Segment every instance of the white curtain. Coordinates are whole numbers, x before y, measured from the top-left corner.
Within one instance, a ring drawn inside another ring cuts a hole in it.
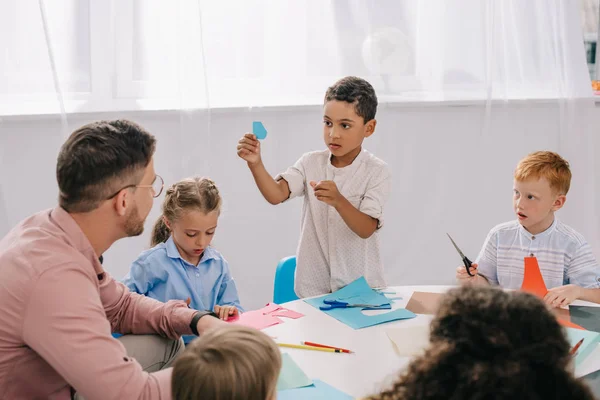
[[[373,83],[382,101],[454,101],[500,99],[561,99],[590,97],[591,91],[586,73],[578,1],[564,0],[344,0],[269,1],[265,0],[173,0],[112,0],[0,0],[0,67],[1,115],[145,109],[189,109],[316,104],[321,102],[324,89],[338,78],[350,74],[365,77]]]

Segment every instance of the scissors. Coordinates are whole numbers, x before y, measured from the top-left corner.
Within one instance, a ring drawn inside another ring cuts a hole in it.
[[[456,244],[449,234],[447,232],[447,234],[455,248],[461,257],[464,264],[467,272],[469,276],[474,276],[470,271],[470,269],[472,262],[468,257],[466,257]]]
[[[330,310],[338,308],[355,308],[376,309],[386,309],[391,307],[389,303],[377,305],[367,304],[353,304],[337,300],[326,300],[322,301],[327,305],[318,307],[321,310]]]

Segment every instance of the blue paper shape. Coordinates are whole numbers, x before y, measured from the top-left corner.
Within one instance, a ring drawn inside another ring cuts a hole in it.
[[[314,380],[314,384],[310,386],[299,388],[279,391],[277,397],[278,400],[304,400],[308,399],[315,400],[351,400],[353,397],[335,388],[320,380]]]
[[[578,329],[574,328],[566,327],[568,338],[572,348],[574,346],[584,337],[584,341],[577,351],[575,357],[575,366],[579,365],[583,360],[589,356],[592,351],[596,348],[600,340],[600,333],[596,332]]]
[[[255,135],[257,139],[265,139],[267,135],[267,131],[262,122],[258,121],[254,121],[252,127],[252,131],[254,135]]]
[[[302,370],[294,361],[288,353],[282,353],[282,365],[277,384],[277,390],[281,390],[298,388],[308,386],[313,384],[312,380],[308,378]]]
[[[352,303],[368,304],[375,305],[389,303],[389,299],[384,295],[375,291],[369,287],[364,277],[361,277],[336,292],[316,298],[306,299],[304,301],[316,308],[326,305],[322,300],[329,299],[335,299]],[[414,318],[417,316],[410,311],[405,309],[397,309],[384,314],[372,315],[369,316],[362,313],[361,308],[340,308],[336,309],[322,311],[354,329],[358,329],[396,320]]]

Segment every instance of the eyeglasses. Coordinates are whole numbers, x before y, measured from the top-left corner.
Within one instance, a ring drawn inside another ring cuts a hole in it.
[[[164,188],[164,182],[163,178],[159,175],[155,175],[155,178],[151,185],[135,185],[136,188],[151,188],[154,194],[153,197],[156,198],[161,194]]]
[[[125,186],[120,189],[115,193],[106,199],[111,199],[117,195],[117,194],[123,190],[131,187],[140,188],[151,188],[153,193],[153,197],[155,198],[159,197],[162,192],[164,188],[164,180],[160,175],[156,175],[154,181],[149,185],[137,185],[133,184]]]

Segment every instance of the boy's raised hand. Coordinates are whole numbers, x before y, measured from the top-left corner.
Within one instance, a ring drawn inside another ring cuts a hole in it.
[[[259,164],[261,160],[260,149],[260,143],[254,134],[250,133],[246,133],[239,141],[237,147],[237,152],[238,156],[244,160],[250,165],[254,165]]]
[[[549,305],[553,307],[560,307],[568,305],[580,297],[581,287],[571,284],[567,285],[561,286],[550,289],[544,298],[544,302]]]
[[[456,278],[460,284],[470,284],[476,282],[477,274],[477,270],[478,264],[472,263],[469,270],[473,276],[471,276],[468,274],[464,265],[461,266],[456,269]]]
[[[214,312],[218,315],[221,320],[227,321],[229,317],[232,317],[238,315],[238,310],[235,306],[231,305],[222,305],[224,306],[215,305],[214,310]]]
[[[340,201],[343,197],[339,191],[335,182],[328,180],[323,181],[318,181],[320,182],[310,181],[309,183],[314,190],[314,193],[317,199],[331,206],[336,207]]]

